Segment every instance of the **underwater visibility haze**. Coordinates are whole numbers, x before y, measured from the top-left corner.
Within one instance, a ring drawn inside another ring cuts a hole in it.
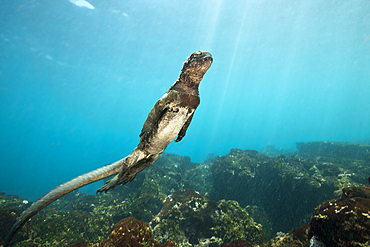
[[[294,149],[297,142],[327,141],[369,142],[370,135],[370,2],[366,0],[354,1],[221,1],[128,1],[108,0],[102,1],[48,0],[17,1],[3,0],[0,12],[0,127],[1,141],[0,191],[34,201],[51,189],[77,176],[127,156],[137,144],[143,123],[153,105],[177,79],[186,57],[198,50],[210,51],[214,61],[199,87],[201,102],[183,141],[169,145],[165,152],[188,156],[195,162],[203,162],[209,153],[224,155],[233,148],[261,150],[265,145],[274,144],[277,148]],[[81,190],[93,193],[101,186],[101,182]]]

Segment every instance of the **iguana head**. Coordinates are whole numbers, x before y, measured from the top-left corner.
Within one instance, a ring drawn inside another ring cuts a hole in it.
[[[213,59],[210,53],[205,51],[197,51],[199,52],[195,52],[188,57],[184,63],[182,71],[183,73],[187,71],[191,73],[197,73],[197,74],[201,73],[202,75],[203,76],[211,65]]]
[[[204,75],[210,67],[212,63],[213,59],[210,53],[205,51],[199,51],[195,52],[188,57],[184,63],[181,73],[178,79],[175,83],[171,88],[172,90],[183,91],[190,94],[198,95],[198,87]]]

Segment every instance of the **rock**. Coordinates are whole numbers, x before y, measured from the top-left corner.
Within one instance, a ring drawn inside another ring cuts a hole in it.
[[[248,150],[232,149],[230,153],[215,160],[211,167],[211,180],[213,183],[213,189],[210,193],[210,200],[217,201],[221,199],[238,201],[243,208],[249,205],[255,205],[264,209],[270,221],[267,225],[261,221],[255,220],[263,225],[265,233],[272,232],[270,236],[279,231],[289,232],[292,228],[309,222],[313,208],[323,201],[335,197],[334,192],[337,188],[335,182],[328,182],[322,173],[328,171],[328,166],[324,166],[320,169],[315,166],[318,163],[310,160],[304,160],[293,156],[291,157],[280,156],[275,158],[268,157],[253,150]],[[272,220],[272,231],[270,230]]]
[[[138,220],[132,217],[128,217],[118,222],[108,238],[98,243],[79,242],[68,247],[83,247],[87,246],[96,247],[128,247],[137,246],[160,247],[177,247],[176,243],[172,241],[168,241],[160,245],[158,241],[153,238],[152,232],[148,224]]]
[[[368,185],[364,185],[360,187],[355,187],[355,186],[342,189],[342,198],[349,198],[360,197],[370,199],[370,186]]]
[[[254,221],[262,225],[264,234],[264,239],[271,239],[273,235],[272,234],[272,223],[265,210],[261,207],[260,207],[253,205],[247,205],[245,208],[245,209],[251,217],[252,217]]]
[[[168,197],[161,211],[150,223],[153,228],[153,234],[161,242],[171,239],[182,245],[191,244],[196,245],[208,238],[214,237],[222,239],[223,242],[228,242],[239,239],[244,239],[253,244],[258,244],[263,242],[263,233],[261,225],[255,223],[245,210],[241,208],[237,202],[221,200],[220,202],[215,202],[205,199],[196,191],[189,189],[177,191]]]
[[[88,247],[90,243],[88,242],[80,242],[67,246],[70,247]]]
[[[159,245],[157,241],[153,238],[151,229],[148,224],[138,220],[132,217],[129,217],[124,219],[117,223],[117,224],[111,233],[108,239],[104,240],[100,243],[100,246],[125,246],[129,247],[134,246],[154,246]]]
[[[299,156],[306,158],[313,158],[317,157],[322,156],[330,158],[342,158],[364,160],[370,160],[370,145],[361,144],[345,142],[323,141],[317,141],[315,142],[297,142],[297,147]]]
[[[14,223],[16,219],[16,216],[20,214],[22,212],[21,211],[11,206],[8,206],[4,208],[0,208],[0,247],[4,242],[2,241],[4,241],[7,235],[9,230]],[[28,230],[29,226],[27,225],[16,234],[14,238],[14,242],[17,241],[21,241],[25,240],[29,237]]]
[[[253,247],[248,241],[242,240],[235,240],[237,241],[233,241],[229,243],[223,243],[222,242],[221,247]]]
[[[53,246],[66,245],[80,241],[97,244],[111,232],[117,222],[127,217],[134,217],[145,222],[161,219],[164,221],[152,223],[155,228],[153,234],[163,242],[170,239],[202,246],[219,246],[224,242],[233,241],[240,237],[253,244],[262,241],[260,227],[256,222],[262,225],[268,240],[277,231],[289,232],[294,227],[307,223],[311,220],[312,210],[321,202],[342,195],[342,199],[350,198],[359,203],[357,198],[368,199],[369,187],[352,187],[366,183],[370,168],[367,161],[341,158],[336,159],[323,157],[311,161],[296,156],[286,157],[282,155],[272,158],[252,150],[232,149],[229,154],[222,156],[212,155],[203,163],[192,163],[189,157],[163,153],[154,165],[144,170],[130,183],[123,186],[117,186],[114,191],[97,197],[76,191],[56,201],[34,217],[21,231],[20,235],[15,240],[15,246],[48,245]],[[0,208],[5,211],[0,211],[0,244],[13,221],[31,203],[16,196],[10,196],[0,193]],[[287,243],[298,243],[294,236],[286,234]],[[185,192],[184,188],[193,188],[202,193]],[[172,233],[164,230],[172,224]],[[183,205],[180,211],[174,210],[176,206]],[[165,200],[168,208],[162,207]],[[185,193],[173,193],[178,190]],[[163,228],[164,235],[160,237]],[[171,197],[166,196],[173,192]],[[249,236],[255,236],[254,240]]]
[[[365,185],[357,188],[354,187],[343,189],[343,193],[342,198],[329,201],[320,206],[318,210],[311,220],[310,225],[311,233],[327,246],[370,246],[370,199],[368,196],[370,185]]]
[[[302,226],[295,228],[288,233],[285,234],[281,232],[277,233],[275,237],[262,245],[264,247],[306,247],[310,246],[309,226],[307,225],[302,225]]]
[[[264,146],[260,152],[262,154],[264,154],[271,157],[276,157],[282,155],[287,156],[291,156],[295,154],[296,152],[296,151],[289,149],[277,149],[276,150],[275,145],[266,145],[268,146]]]

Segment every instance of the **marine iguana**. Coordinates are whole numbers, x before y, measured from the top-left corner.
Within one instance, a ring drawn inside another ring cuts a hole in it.
[[[19,216],[9,232],[4,246],[7,246],[19,229],[34,215],[48,205],[64,195],[72,191],[91,183],[113,175],[117,174],[114,178],[107,182],[104,186],[97,190],[97,194],[102,193],[114,188],[117,184],[125,184],[132,181],[138,172],[151,165],[157,160],[159,156],[172,141],[177,137],[176,142],[179,142],[185,135],[191,121],[194,113],[200,102],[198,87],[204,75],[211,66],[213,59],[210,53],[203,51],[199,51],[190,55],[185,61],[179,77],[166,93],[158,100],[150,112],[142,128],[140,136],[140,142],[130,155],[117,161],[103,167],[77,177],[55,188],[37,200]]]

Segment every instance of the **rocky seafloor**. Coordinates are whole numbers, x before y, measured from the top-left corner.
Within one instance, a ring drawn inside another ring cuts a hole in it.
[[[192,163],[189,157],[164,153],[154,164],[138,174],[134,181],[100,196],[90,195],[75,191],[61,198],[37,214],[21,229],[12,242],[12,246],[370,246],[370,188],[368,178],[370,174],[370,146],[358,144],[327,141],[321,142],[297,143],[298,151],[288,150],[277,150],[272,146],[265,147],[262,151],[233,149],[225,156],[210,155],[203,163]],[[31,203],[16,196],[0,193],[0,245],[15,219]]]

